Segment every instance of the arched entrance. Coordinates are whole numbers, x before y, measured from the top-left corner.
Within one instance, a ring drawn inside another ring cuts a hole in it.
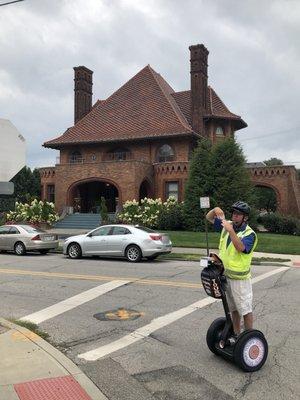
[[[84,181],[73,185],[69,190],[69,204],[74,208],[74,212],[89,213],[100,213],[100,207],[101,197],[105,198],[107,209],[109,213],[115,213],[119,198],[119,192],[117,188],[113,183],[105,181],[89,180],[91,181]]]
[[[262,211],[273,212],[277,211],[278,206],[279,202],[278,196],[275,190],[272,188],[268,186],[259,185],[255,185],[254,189],[255,197],[255,205],[258,210]]]
[[[139,191],[139,200],[144,199],[146,197],[148,198],[153,196],[152,195],[151,187],[148,181],[146,179],[141,183]]]

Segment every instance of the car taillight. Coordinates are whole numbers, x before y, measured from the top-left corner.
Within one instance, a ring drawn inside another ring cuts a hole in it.
[[[162,235],[152,234],[149,235],[152,240],[161,240],[162,239]]]
[[[31,240],[37,241],[35,240],[41,240],[40,235],[38,235],[34,236]]]

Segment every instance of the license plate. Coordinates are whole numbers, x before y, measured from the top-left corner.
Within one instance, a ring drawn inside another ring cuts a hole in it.
[[[42,240],[47,241],[53,241],[56,239],[52,236],[46,236],[42,238],[44,239]]]

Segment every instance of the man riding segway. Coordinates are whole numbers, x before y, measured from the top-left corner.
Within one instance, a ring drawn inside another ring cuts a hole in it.
[[[250,268],[253,252],[257,244],[257,235],[247,224],[250,211],[249,205],[241,200],[232,205],[232,221],[226,220],[223,210],[217,207],[209,211],[206,216],[207,220],[214,224],[215,229],[219,231],[222,230],[220,240],[219,249],[220,251],[219,256],[223,262],[228,283],[227,294],[227,300],[232,317],[234,332],[236,335],[240,334],[241,328],[241,317],[243,317],[245,329],[253,329],[252,298],[252,289]]]
[[[204,289],[208,295],[222,300],[225,313],[225,317],[217,318],[209,327],[206,338],[209,349],[216,354],[235,363],[244,370],[250,372],[260,369],[266,360],[268,352],[268,345],[263,333],[253,328],[252,299],[252,289],[250,268],[253,252],[257,244],[257,235],[247,224],[250,208],[246,202],[238,201],[232,205],[232,221],[226,220],[223,210],[217,206],[206,214],[207,220],[214,224],[215,230],[221,230],[219,249],[219,257],[213,254],[207,259],[207,266],[201,271],[201,278]],[[241,317],[243,318],[245,330],[241,333]]]

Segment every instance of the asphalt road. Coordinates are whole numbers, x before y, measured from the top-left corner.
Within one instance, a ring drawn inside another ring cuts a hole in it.
[[[51,341],[80,367],[111,400],[145,400],[149,399],[170,400],[219,399],[300,399],[300,345],[299,286],[300,268],[289,268],[279,271],[279,266],[252,266],[254,278],[273,271],[271,275],[254,284],[255,310],[255,327],[264,332],[269,344],[269,357],[264,367],[259,371],[251,374],[242,372],[233,365],[214,355],[207,348],[205,338],[207,329],[212,321],[224,313],[220,301],[205,305],[207,297],[200,284],[199,262],[157,261],[132,264],[122,260],[92,259],[70,260],[61,255],[51,254],[44,256],[34,254],[21,257],[10,254],[0,254],[1,315],[5,318],[23,318],[37,321],[40,328],[50,334]],[[100,318],[108,320],[98,320],[94,314],[100,314]]]

